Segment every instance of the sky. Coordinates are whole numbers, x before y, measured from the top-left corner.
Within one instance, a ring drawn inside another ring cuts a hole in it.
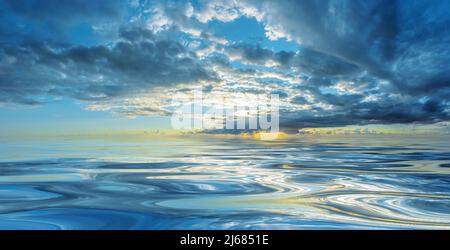
[[[404,130],[418,127],[424,130],[450,132],[450,2],[438,0],[373,0],[235,1],[231,0],[161,1],[132,0],[128,1],[102,0],[0,0],[0,135],[75,133],[136,130],[161,130],[170,128],[170,116],[174,109],[172,98],[180,93],[190,94],[201,88],[210,105],[215,106],[222,96],[240,96],[239,102],[244,105],[260,95],[278,94],[280,98],[280,130],[295,133],[300,129],[356,127],[355,131],[368,131],[357,127]]]

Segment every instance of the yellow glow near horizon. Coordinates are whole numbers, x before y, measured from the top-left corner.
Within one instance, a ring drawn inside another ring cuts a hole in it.
[[[283,132],[257,132],[253,134],[253,138],[255,139],[264,140],[275,140],[286,139],[288,136],[289,135]]]

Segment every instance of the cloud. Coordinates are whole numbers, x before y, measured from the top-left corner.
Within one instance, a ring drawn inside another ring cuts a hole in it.
[[[186,2],[175,1],[135,2],[131,5],[122,1],[28,1],[22,2],[5,0],[0,2],[0,102],[33,105],[45,102],[52,98],[63,96],[89,101],[92,110],[105,110],[129,115],[153,115],[169,96],[157,88],[174,90],[178,84],[189,85],[180,87],[188,92],[194,85],[207,84],[210,92],[278,93],[284,101],[281,118],[282,128],[293,129],[304,127],[335,126],[378,123],[434,123],[448,120],[450,108],[450,33],[447,28],[450,24],[450,3],[446,1],[340,0],[225,1],[221,0]],[[255,19],[264,27],[266,39],[257,43],[250,39],[234,43],[216,35],[216,31],[229,22],[238,22],[242,17]],[[75,27],[86,24],[93,30],[94,42],[87,44],[83,41],[91,36],[79,36]],[[298,43],[298,51],[279,49],[279,38]],[[106,33],[109,39],[99,39],[97,35]],[[272,45],[277,45],[278,49],[271,49]],[[82,37],[78,42],[74,37]]]
[[[263,48],[259,45],[245,44],[236,44],[227,48],[226,50],[230,57],[239,60],[249,63],[261,65],[271,65],[275,63],[278,67],[295,69],[298,73],[302,73],[317,77],[335,76],[346,75],[360,72],[362,70],[355,65],[343,61],[333,56],[321,53],[310,48],[305,47],[296,52],[282,51],[274,52],[268,49]]]
[[[450,23],[450,18],[448,14],[450,3],[443,1],[393,1],[389,0],[371,1],[329,1],[266,1],[260,5],[260,11],[264,13],[264,20],[268,30],[274,29],[284,37],[294,40],[314,50],[340,59],[368,71],[373,75],[390,81],[397,87],[398,91],[414,94],[418,94],[430,92],[450,86],[450,76],[444,65],[448,65],[450,61],[449,43],[450,35],[447,28]]]
[[[39,96],[68,96],[82,100],[97,100],[113,98],[151,90],[155,86],[172,87],[177,84],[186,84],[205,80],[214,81],[216,75],[201,64],[195,55],[178,42],[170,40],[161,40],[149,31],[138,29],[124,30],[120,33],[121,39],[111,46],[102,45],[96,46],[59,46],[42,43],[35,43],[11,46],[3,46],[0,50],[1,57],[5,58],[0,65],[0,102],[16,102],[26,104],[34,104],[38,102]]]
[[[259,20],[263,17],[255,6],[247,4],[243,1],[216,0],[212,1],[208,0],[199,0],[200,4],[199,8],[195,11],[194,15],[199,22],[205,23],[216,20],[222,22],[230,22],[235,20],[242,16],[253,17]]]
[[[246,3],[255,6],[262,15],[260,19],[265,26],[267,38],[274,40],[284,38],[298,42],[302,48],[296,52],[276,52],[254,45],[236,45],[228,50],[230,56],[248,63],[268,66],[274,62],[278,64],[278,68],[289,67],[306,79],[297,88],[314,96],[316,105],[323,103],[330,104],[329,111],[314,108],[309,111],[287,111],[289,116],[298,118],[285,120],[284,125],[288,127],[376,123],[409,123],[413,122],[430,123],[448,119],[449,110],[450,76],[447,65],[450,65],[450,33],[446,27],[450,26],[449,3],[444,1],[352,1],[336,1],[332,0],[316,1],[246,1]],[[293,103],[305,103],[300,96],[292,99]],[[356,90],[357,93],[339,94]],[[431,100],[423,103],[422,98]]]
[[[394,56],[395,45],[393,41],[397,32],[396,13],[396,5],[394,1],[329,1],[281,1],[277,2],[265,1],[261,8],[265,14],[266,30],[278,33],[280,37],[291,39],[322,53],[339,58],[347,62],[370,70],[379,75],[388,74],[383,66],[384,62]]]
[[[295,130],[301,127],[330,127],[356,124],[360,125],[373,124],[416,123],[433,123],[449,119],[449,115],[445,100],[449,97],[431,95],[432,100],[420,101],[418,97],[407,92],[395,92],[391,82],[379,77],[364,69],[329,55],[321,53],[307,47],[295,52],[281,51],[276,52],[257,45],[245,44],[235,44],[226,49],[226,53],[234,60],[256,65],[268,65],[277,64],[277,69],[290,69],[304,76],[303,81],[291,86],[290,90],[284,91],[283,99],[293,94],[291,90],[295,89],[300,91],[300,95],[290,97],[290,105],[282,110],[281,121],[281,127],[287,130]],[[421,95],[427,92],[423,91],[417,94]]]

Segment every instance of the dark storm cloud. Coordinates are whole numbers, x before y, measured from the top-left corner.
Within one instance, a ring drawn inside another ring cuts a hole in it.
[[[449,119],[450,81],[450,2],[434,0],[430,1],[413,1],[376,0],[362,1],[349,0],[297,1],[283,0],[285,1],[249,1],[264,13],[263,21],[270,34],[286,38],[299,42],[306,49],[295,55],[289,52],[284,52],[284,61],[278,60],[281,65],[295,66],[302,72],[308,75],[300,88],[314,95],[316,101],[333,105],[333,109],[327,110],[315,109],[303,112],[289,112],[288,118],[281,122],[287,127],[318,126],[333,126],[353,124],[382,123],[432,123]],[[241,53],[244,60],[255,63],[270,59],[276,61],[276,54],[260,48],[240,47]],[[357,90],[353,93],[322,92],[323,87],[335,87],[338,82],[351,82]],[[301,96],[292,101],[305,102]],[[375,97],[373,101],[364,97]]]
[[[367,88],[358,93],[329,93],[322,91],[322,86],[316,86],[309,84],[296,86],[295,88],[309,94],[314,98],[313,102],[309,101],[302,95],[297,96],[292,99],[290,103],[297,104],[306,104],[313,105],[310,110],[295,112],[287,110],[283,110],[281,116],[285,119],[280,119],[281,127],[294,130],[300,127],[329,127],[351,125],[411,123],[432,123],[449,120],[450,116],[446,109],[447,105],[445,99],[439,98],[427,99],[429,100],[420,99],[416,96],[406,95],[393,95],[389,92],[379,91],[379,86],[375,85],[371,88],[371,83],[366,82]],[[330,109],[318,106],[314,106],[314,103],[319,103],[332,105]],[[372,95],[376,96],[374,100],[366,100]],[[358,80],[352,79],[358,83]]]
[[[236,45],[230,46],[227,50],[228,54],[232,56],[237,56],[245,60],[246,61],[257,64],[264,64],[270,60],[272,60],[274,56],[274,52],[270,51],[272,50],[265,49],[258,45],[244,44],[238,44]]]
[[[447,66],[450,62],[450,33],[448,28],[450,24],[450,2],[434,0],[430,1],[405,1],[383,0],[361,1],[345,0],[339,1],[326,0],[322,1],[267,1],[262,9],[266,12],[266,20],[269,25],[276,25],[291,38],[315,50],[335,57],[368,71],[375,76],[392,81],[400,91],[415,93],[427,92],[450,86],[450,74]]]
[[[363,72],[363,69],[332,56],[327,55],[306,47],[296,52],[275,52],[255,45],[243,44],[231,46],[228,52],[231,56],[237,56],[248,63],[263,65],[269,61],[278,62],[282,68],[293,69],[300,73],[305,75],[303,82],[297,85],[293,85],[292,89],[300,90],[311,95],[314,100],[309,102],[303,95],[293,97],[290,102],[297,105],[313,105],[312,110],[298,111],[283,110],[281,117],[282,128],[291,129],[302,127],[340,126],[353,124],[388,123],[435,122],[448,117],[440,101],[420,103],[416,97],[390,98],[389,88],[381,87],[380,83],[383,79]],[[352,90],[343,89],[344,93],[339,93],[337,89],[340,82],[348,84],[347,88],[355,88]],[[332,105],[332,109],[328,110],[313,106],[317,103]],[[364,99],[371,95],[377,95],[377,101],[365,101]],[[329,89],[324,92],[323,87]],[[354,90],[356,93],[349,92]]]
[[[277,63],[282,67],[295,69],[300,72],[320,77],[346,75],[356,73],[360,71],[357,66],[347,63],[333,56],[327,55],[306,47],[296,52],[292,52],[284,51],[274,52],[268,49],[263,48],[258,45],[244,44],[236,44],[226,49],[227,53],[231,56],[237,56],[247,62],[262,65],[272,61]]]
[[[303,105],[304,104],[309,104],[309,102],[302,96],[294,96],[296,97],[292,98],[291,103]]]
[[[392,99],[392,102],[378,103],[350,102],[349,99],[358,99],[358,96],[346,97],[343,104],[340,108],[332,110],[325,110],[318,108],[314,108],[313,110],[299,111],[294,112],[286,110],[279,115],[285,118],[280,120],[280,127],[288,131],[304,127],[331,127],[351,125],[383,124],[406,123],[432,123],[450,119],[449,115],[442,111],[442,106],[435,102],[428,102],[424,104],[417,102],[399,102]],[[298,102],[306,101],[301,96],[294,99]],[[339,98],[332,97],[335,101],[340,102]]]
[[[190,83],[202,80],[214,80],[215,74],[204,68],[194,55],[178,42],[169,40],[159,40],[154,35],[147,31],[139,29],[121,31],[122,39],[111,46],[89,46],[61,47],[53,46],[43,43],[35,43],[23,45],[3,46],[0,50],[0,54],[3,59],[0,65],[0,102],[16,102],[26,104],[34,104],[38,102],[36,98],[42,95],[59,96],[69,96],[83,100],[98,100],[145,91],[150,91],[153,86],[172,86],[179,83]]]
[[[357,66],[343,61],[335,57],[324,54],[308,48],[303,48],[294,56],[288,65],[292,67],[296,68],[300,71],[316,77],[334,77],[343,75],[347,75],[359,72],[360,70]],[[281,53],[277,53],[278,56]]]
[[[390,60],[395,56],[395,37],[398,31],[397,18],[397,5],[395,1],[388,0],[376,1],[335,1],[331,0],[317,1],[310,1],[267,1],[263,8],[266,13],[267,21],[270,27],[275,27],[279,28],[278,32],[284,33],[294,40],[325,54],[339,58],[347,62],[369,70],[378,75],[388,75],[388,71],[383,67],[385,61]]]

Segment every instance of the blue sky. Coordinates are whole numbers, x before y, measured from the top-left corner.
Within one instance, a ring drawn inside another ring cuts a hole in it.
[[[447,67],[450,63],[450,2],[437,0],[385,1],[328,0],[318,1],[146,1],[142,0],[122,1],[107,0],[89,1],[24,0],[20,1],[0,0],[0,134],[55,133],[73,133],[130,130],[156,130],[169,128],[170,97],[179,92],[188,92],[204,85],[209,91],[209,96],[242,93],[248,95],[277,93],[281,96],[282,106],[280,120],[281,130],[289,132],[304,128],[355,126],[400,126],[423,125],[448,130],[450,117],[450,72]]]

